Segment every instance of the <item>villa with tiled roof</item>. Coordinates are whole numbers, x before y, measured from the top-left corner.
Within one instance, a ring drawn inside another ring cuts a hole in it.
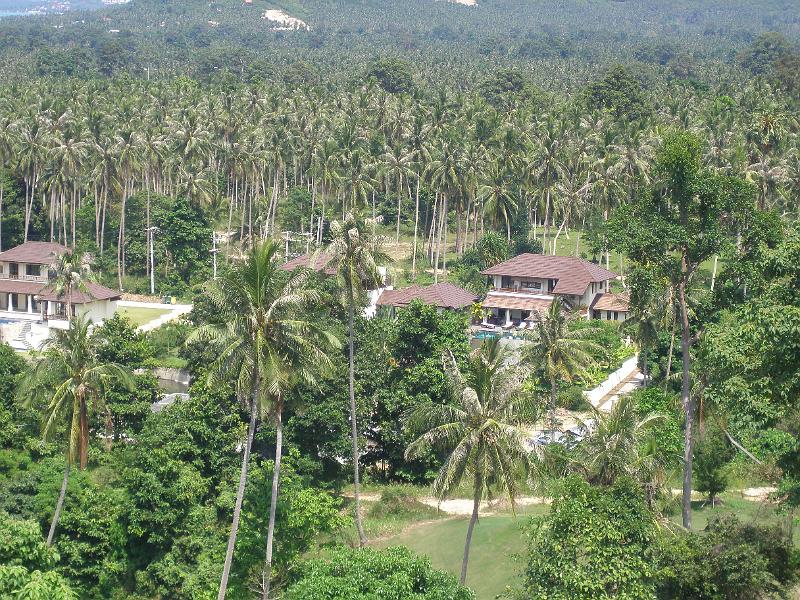
[[[453,284],[445,282],[427,286],[412,286],[408,288],[396,290],[387,289],[383,291],[377,301],[377,305],[394,309],[407,307],[411,302],[418,300],[425,304],[431,305],[442,310],[463,310],[470,307],[478,300],[478,296]]]
[[[613,320],[624,320],[628,310],[622,310],[622,298],[615,298],[617,311],[607,311],[603,308],[594,313],[588,308],[604,296],[609,296],[609,281],[619,278],[617,274],[580,258],[534,254],[522,254],[482,271],[490,280],[491,288],[482,306],[490,310],[495,318],[507,323],[536,320],[548,310],[555,297],[560,297],[567,308],[587,308],[587,316],[599,318],[595,315],[615,314],[619,316]]]
[[[66,298],[55,293],[50,276],[50,267],[58,256],[68,251],[66,247],[56,243],[30,241],[0,253],[0,321],[7,322],[25,321],[32,322],[66,321]],[[71,299],[73,315],[84,315],[93,321],[99,321],[114,315],[115,306],[112,302],[121,298],[121,292],[114,290],[93,282],[86,282],[83,290],[74,290]]]

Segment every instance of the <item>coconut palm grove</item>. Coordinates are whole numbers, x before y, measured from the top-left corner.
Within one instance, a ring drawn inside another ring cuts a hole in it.
[[[55,600],[800,600],[800,8],[794,0],[84,0],[0,0],[0,598]]]

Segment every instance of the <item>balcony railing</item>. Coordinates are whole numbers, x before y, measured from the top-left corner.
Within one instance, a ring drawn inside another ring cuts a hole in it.
[[[0,273],[0,279],[5,280],[14,280],[35,282],[44,283],[48,282],[48,277],[39,275],[16,274],[8,273]]]

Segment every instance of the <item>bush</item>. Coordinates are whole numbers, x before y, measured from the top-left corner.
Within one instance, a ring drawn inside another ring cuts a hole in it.
[[[724,436],[723,432],[716,428],[708,427],[695,448],[693,467],[695,478],[695,487],[698,491],[707,493],[712,506],[715,504],[717,495],[727,489],[728,481],[728,465],[735,455],[735,450]]]
[[[651,547],[657,529],[644,503],[640,487],[630,478],[619,478],[612,487],[593,486],[578,477],[567,478],[562,490],[556,495],[549,515],[532,520],[527,566],[524,575],[523,598],[556,600],[625,598],[631,600],[652,598],[655,587],[655,570],[652,565]]]
[[[754,598],[783,598],[795,579],[797,570],[792,558],[792,546],[778,527],[766,527],[753,524],[741,524],[735,517],[730,516],[710,522],[704,533],[670,533],[660,538],[659,551],[660,574],[656,597],[666,600],[748,600]]]
[[[362,600],[369,599],[394,600],[472,600],[474,596],[471,590],[458,584],[455,577],[432,568],[428,558],[416,556],[405,547],[395,547],[381,551],[369,548],[359,549],[341,549],[334,552],[328,559],[309,561],[302,566],[300,577],[285,591],[284,600]]]
[[[436,514],[436,510],[418,501],[416,497],[405,488],[400,486],[385,489],[382,493],[380,500],[373,505],[369,511],[369,517],[376,519],[391,517],[407,518],[421,515]]]

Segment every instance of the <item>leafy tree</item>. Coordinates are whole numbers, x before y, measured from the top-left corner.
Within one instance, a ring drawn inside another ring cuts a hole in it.
[[[621,476],[611,487],[594,486],[573,475],[566,479],[553,501],[549,515],[533,519],[529,533],[530,542],[521,598],[546,598],[554,600],[590,597],[600,599],[616,598],[637,599],[654,599],[657,572],[653,564],[652,545],[656,539],[656,526],[642,499],[640,487],[632,480]]]
[[[327,492],[310,487],[295,472],[293,464],[301,458],[297,452],[290,453],[282,468],[280,485],[281,493],[276,512],[275,577],[276,581],[284,581],[295,569],[302,556],[312,550],[321,537],[330,537],[340,532],[349,521],[340,510],[340,503]],[[251,482],[243,506],[242,526],[236,550],[238,559],[237,566],[243,591],[248,587],[247,583],[260,578],[263,565],[263,531],[269,527],[270,501],[270,481],[272,477],[272,464],[266,463],[252,469],[250,475]]]
[[[707,493],[712,507],[716,504],[717,496],[727,488],[728,482],[728,476],[726,468],[735,455],[735,451],[722,432],[713,427],[707,427],[701,435],[695,453],[693,468],[696,482],[695,487],[698,491]]]
[[[114,383],[131,387],[131,376],[123,367],[115,363],[102,361],[98,356],[89,334],[90,321],[78,316],[66,331],[60,330],[47,340],[44,351],[35,357],[32,365],[26,373],[18,392],[21,399],[29,403],[38,398],[46,398],[49,402],[44,417],[44,438],[50,437],[61,425],[63,418],[68,424],[68,446],[63,480],[47,540],[48,545],[52,544],[63,504],[72,463],[77,460],[81,470],[85,469],[88,461],[89,429],[89,410],[101,411],[104,407],[106,389]]]
[[[80,597],[69,585],[66,579],[54,571],[43,572],[36,570],[29,573],[24,567],[0,565],[0,593],[7,597],[16,598],[46,598],[50,600],[76,600]]]
[[[783,597],[798,573],[793,563],[791,545],[779,527],[756,524],[741,524],[733,515],[724,518],[712,520],[703,533],[686,533],[661,535],[657,548],[657,565],[660,573],[656,597],[666,600],[741,600],[756,597]]]
[[[0,348],[0,449],[16,441],[21,424],[18,418],[20,409],[15,401],[15,393],[18,380],[25,366],[25,360],[6,343],[1,343]]]
[[[652,192],[617,210],[610,225],[612,231],[610,238],[615,246],[625,251],[632,260],[650,270],[660,271],[668,279],[680,306],[682,373],[682,401],[685,419],[683,503],[683,523],[686,528],[691,528],[691,498],[694,427],[696,409],[690,383],[691,348],[693,335],[689,322],[688,287],[700,264],[721,250],[727,240],[731,217],[752,205],[752,190],[740,180],[719,176],[701,167],[701,142],[695,135],[685,132],[675,132],[666,139],[658,160],[661,182]]]
[[[362,549],[357,551],[342,549],[332,552],[329,558],[310,561],[301,566],[301,574],[295,583],[288,587],[283,597],[287,600],[305,600],[324,597],[336,600],[351,600],[378,597],[394,600],[470,600],[475,597],[470,590],[459,585],[454,577],[432,568],[428,559],[415,556],[406,547],[396,547],[386,550]]]
[[[187,198],[179,197],[169,211],[164,215],[163,228],[164,244],[170,259],[170,266],[174,268],[181,281],[185,284],[204,280],[210,273],[211,258],[210,254],[212,230],[207,217],[201,208],[191,203]]]
[[[595,109],[608,109],[618,118],[637,119],[647,115],[650,110],[642,85],[627,68],[621,65],[616,65],[608,70],[604,76],[590,85],[586,91],[589,107]]]
[[[460,579],[461,584],[465,584],[472,536],[477,520],[481,501],[492,496],[493,490],[498,489],[514,505],[517,488],[517,477],[519,470],[528,471],[529,460],[525,445],[524,423],[535,422],[534,407],[521,395],[521,383],[515,368],[507,365],[507,357],[497,339],[486,343],[469,359],[470,372],[466,377],[459,368],[453,354],[447,351],[443,358],[451,390],[451,403],[446,405],[430,404],[421,405],[410,415],[406,427],[421,435],[407,448],[406,455],[410,459],[419,456],[432,448],[440,448],[449,453],[433,485],[433,492],[441,500],[454,492],[466,477],[473,493],[473,509],[467,532]]]
[[[764,75],[769,73],[777,61],[792,53],[793,45],[782,34],[774,32],[766,32],[758,36],[749,47],[740,54],[739,59],[741,66],[755,75]]]
[[[402,93],[410,93],[414,86],[412,73],[409,63],[401,59],[394,57],[385,57],[377,60],[367,69],[366,78],[369,79],[374,78],[383,90],[391,94]]]
[[[132,369],[141,367],[147,358],[151,357],[153,352],[145,336],[122,314],[117,312],[110,318],[105,320],[98,326],[93,329],[92,340],[96,346],[97,355],[100,360],[117,363]]]

